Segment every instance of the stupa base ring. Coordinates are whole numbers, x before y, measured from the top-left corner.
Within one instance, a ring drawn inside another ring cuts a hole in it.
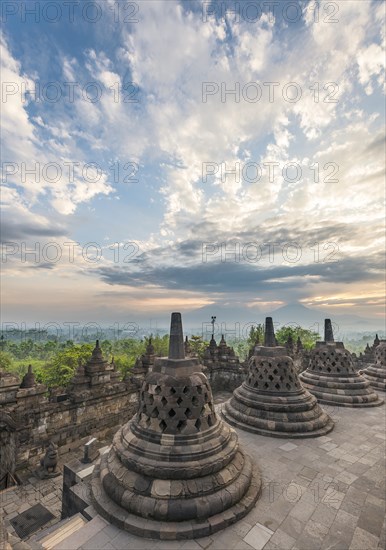
[[[386,392],[386,381],[385,377],[377,376],[378,375],[371,373],[373,372],[368,372],[364,371],[362,374],[370,384],[371,387],[379,391],[381,391]]]
[[[371,387],[378,391],[386,392],[386,384],[385,382],[381,382],[371,379],[367,376],[366,375],[366,379],[370,382]]]
[[[334,427],[334,422],[330,417],[324,426],[313,430],[314,431],[279,431],[272,429],[254,426],[249,423],[245,423],[238,419],[234,418],[229,414],[227,414],[221,409],[221,415],[224,420],[235,428],[260,435],[281,438],[285,438],[300,439],[317,437],[325,435],[332,431]]]
[[[311,388],[307,388],[317,399],[320,404],[332,406],[347,407],[354,408],[375,407],[380,406],[384,404],[384,400],[379,397],[379,399],[371,401],[359,400],[361,401],[353,401],[359,398],[354,396],[351,399],[348,395],[343,397],[347,400],[345,402],[338,398],[342,396],[334,394],[326,394],[318,392]]]
[[[98,513],[105,519],[119,528],[139,537],[160,540],[184,540],[209,536],[222,529],[227,527],[245,517],[253,508],[261,493],[262,483],[259,471],[253,471],[249,488],[241,500],[226,510],[205,519],[173,522],[169,521],[160,521],[132,514],[113,501],[106,492],[102,484],[100,476],[100,461],[95,467],[91,484],[91,493],[93,505]]]

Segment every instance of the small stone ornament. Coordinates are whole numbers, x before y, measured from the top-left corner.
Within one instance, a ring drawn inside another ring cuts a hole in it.
[[[45,479],[57,477],[61,474],[57,469],[58,455],[57,446],[51,441],[49,444],[45,454],[40,460],[40,466],[36,472],[37,477],[41,479]]]

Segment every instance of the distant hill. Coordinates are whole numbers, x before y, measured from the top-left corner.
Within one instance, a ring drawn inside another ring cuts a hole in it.
[[[336,314],[332,311],[326,311],[313,309],[306,307],[299,303],[292,303],[277,309],[272,312],[272,316],[275,322],[282,324],[296,323],[306,328],[318,331],[317,328],[313,329],[313,326],[320,326],[319,332],[323,330],[325,318],[331,318],[334,326],[334,332],[345,334],[349,332],[381,331],[385,331],[385,321],[375,319],[371,319],[351,314]]]
[[[309,308],[295,301],[270,312],[263,312],[257,307],[250,308],[233,303],[213,304],[191,311],[183,312],[183,321],[187,331],[200,332],[204,323],[204,331],[210,323],[212,314],[216,316],[217,330],[221,331],[221,324],[225,328],[224,332],[230,333],[232,326],[236,330],[242,330],[243,325],[245,329],[252,324],[263,323],[266,316],[272,316],[276,327],[287,325],[299,325],[323,335],[324,319],[331,317],[336,335],[344,335],[350,332],[385,332],[385,321],[361,317],[356,315],[344,314],[336,314],[332,311],[327,311]],[[240,329],[238,329],[238,325],[242,325]]]

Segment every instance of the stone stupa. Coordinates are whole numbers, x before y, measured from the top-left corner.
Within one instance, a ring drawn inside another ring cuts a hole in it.
[[[325,319],[324,341],[319,341],[311,353],[309,367],[299,375],[304,386],[323,404],[353,407],[366,407],[382,405],[383,402],[371,387],[369,382],[354,368],[353,362],[350,352],[346,350],[342,342],[335,342],[333,334],[331,319]]]
[[[32,369],[32,365],[30,364],[29,363],[27,372],[24,376],[20,385],[20,388],[32,388],[36,385],[35,376]]]
[[[314,437],[324,435],[333,429],[334,424],[330,417],[319,406],[315,397],[302,387],[292,360],[289,356],[285,347],[277,346],[273,325],[272,318],[268,317],[265,323],[265,338],[264,345],[255,347],[254,354],[249,360],[247,377],[244,383],[234,391],[231,399],[225,403],[222,413],[225,419],[232,425],[250,432],[277,437],[295,438]]]
[[[157,358],[152,372],[147,375],[140,392],[138,413],[117,432],[110,451],[103,455],[95,469],[92,481],[92,497],[95,508],[103,517],[120,528],[140,536],[158,539],[186,539],[207,536],[241,519],[253,508],[261,489],[261,480],[259,470],[239,446],[237,433],[216,416],[210,385],[197,358],[185,358],[181,318],[180,313],[172,313],[168,358]]]
[[[376,348],[375,347],[374,356],[375,360],[374,364],[368,366],[361,372],[364,376],[369,382],[372,387],[378,390],[382,391],[386,391],[386,340],[380,340],[380,342]]]

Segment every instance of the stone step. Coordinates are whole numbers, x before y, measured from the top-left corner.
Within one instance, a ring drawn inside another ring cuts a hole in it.
[[[98,515],[96,510],[95,509],[92,505],[90,505],[82,511],[83,516],[88,520],[94,519],[93,518],[97,515]]]
[[[79,548],[103,529],[109,525],[104,519],[99,516],[96,517],[81,526],[76,531],[57,542],[55,546],[51,547],[54,550],[64,550],[75,549]]]
[[[46,538],[47,538],[55,533],[60,529],[65,527],[65,526],[79,517],[86,522],[85,518],[79,513],[68,518],[58,521],[52,525],[47,526],[39,531],[31,535],[26,541],[30,546],[32,550],[42,550],[43,548],[41,541]]]
[[[41,545],[44,550],[51,550],[67,538],[75,533],[80,529],[87,523],[85,519],[81,514],[77,514],[61,525],[58,524],[57,528],[51,533],[43,538],[39,541]]]

